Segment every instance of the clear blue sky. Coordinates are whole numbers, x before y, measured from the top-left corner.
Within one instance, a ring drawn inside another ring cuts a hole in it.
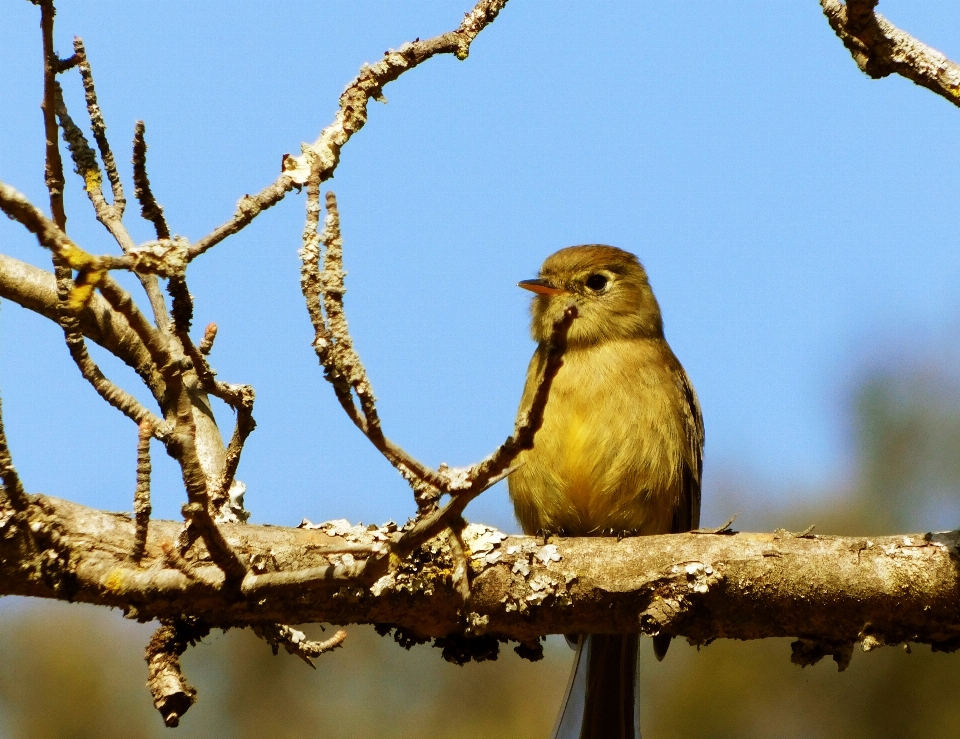
[[[850,445],[843,417],[863,364],[915,342],[954,336],[960,309],[960,262],[954,219],[960,194],[959,109],[898,77],[874,82],[860,73],[813,1],[721,3],[597,3],[513,1],[475,43],[468,61],[437,57],[385,89],[389,105],[371,104],[369,124],[347,145],[334,181],[343,220],[350,323],[374,383],[388,434],[425,462],[464,464],[481,459],[509,433],[532,345],[527,332],[528,295],[514,287],[558,247],[585,242],[612,243],[640,255],[664,311],[667,336],[700,392],[707,429],[705,523],[728,512],[711,509],[710,492],[722,474],[741,475],[786,504],[799,491],[838,485],[850,474]],[[339,93],[362,64],[415,37],[424,38],[456,27],[470,0],[405,3],[351,1],[332,3],[63,2],[58,17],[58,49],[67,57],[73,34],[84,38],[130,201],[129,144],[135,119],[146,119],[152,183],[175,232],[195,240],[229,217],[238,198],[272,182],[284,155],[330,123]],[[221,329],[212,359],[223,380],[254,384],[258,427],[245,450],[241,472],[255,521],[291,524],[302,518],[405,519],[414,508],[404,483],[344,418],[318,368],[297,282],[303,196],[293,195],[242,233],[196,261],[190,273],[198,327],[215,320]],[[82,383],[55,326],[5,301],[0,309],[0,391],[15,459],[29,488],[115,510],[131,509],[136,429]],[[0,176],[47,208],[42,182],[41,71],[37,7],[8,0],[0,25]],[[878,8],[896,23],[956,59],[960,3],[885,1]],[[73,178],[68,183],[69,233],[93,253],[114,250]],[[155,512],[173,518],[184,498],[175,469],[155,445]],[[1,219],[0,251],[46,267],[47,255],[13,223]],[[503,485],[472,504],[468,517],[514,527]],[[63,80],[75,119],[84,119],[75,72]],[[134,374],[103,358],[105,371],[129,389],[137,388]],[[126,218],[138,239],[150,238],[133,202]],[[230,413],[219,410],[227,434]]]

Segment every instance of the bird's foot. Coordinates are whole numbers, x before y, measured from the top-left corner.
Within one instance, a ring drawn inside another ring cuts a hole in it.
[[[719,527],[706,529],[707,528],[693,529],[690,533],[696,534],[719,535],[732,535],[738,533],[732,529],[732,525],[738,514],[734,514],[726,523]],[[809,530],[805,533],[809,534]],[[812,530],[813,526],[809,528]],[[802,537],[804,534],[800,534]]]
[[[625,538],[639,536],[639,529],[634,528],[630,529],[622,529],[608,528],[602,530],[600,533],[601,536],[616,536],[618,542]]]
[[[562,537],[566,536],[565,528],[559,527],[555,529],[549,529],[541,528],[536,532],[536,536],[542,537],[544,547],[548,542],[550,537],[555,536]]]

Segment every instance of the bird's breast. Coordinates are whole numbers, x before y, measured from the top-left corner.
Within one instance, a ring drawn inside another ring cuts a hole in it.
[[[596,534],[608,529],[656,533],[668,532],[681,478],[682,438],[678,393],[663,351],[670,349],[650,340],[608,342],[568,353],[552,384],[542,426],[535,438],[534,447],[522,455],[523,466],[510,477],[510,490],[522,525],[529,534],[539,530],[562,530],[571,535]],[[529,379],[524,399],[529,404],[533,381]]]

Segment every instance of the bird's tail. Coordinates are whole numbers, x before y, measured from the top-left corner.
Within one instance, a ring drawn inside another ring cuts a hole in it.
[[[613,635],[595,634],[579,636],[575,659],[564,702],[553,733],[553,739],[641,739],[639,726],[637,676],[638,634]]]

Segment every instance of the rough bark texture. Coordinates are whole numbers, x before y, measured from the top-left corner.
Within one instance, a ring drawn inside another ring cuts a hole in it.
[[[960,581],[957,532],[861,538],[758,534],[687,534],[629,538],[553,538],[548,545],[533,537],[507,536],[483,526],[471,525],[463,536],[470,564],[471,597],[465,604],[452,581],[453,564],[444,537],[433,540],[390,573],[386,557],[381,567],[367,568],[363,581],[352,578],[354,555],[329,553],[331,548],[360,551],[396,536],[395,528],[360,528],[340,521],[302,529],[224,524],[225,538],[250,568],[240,597],[223,587],[223,575],[198,544],[185,560],[175,553],[180,523],[151,520],[146,549],[139,568],[130,558],[136,527],[128,514],[108,514],[55,498],[35,496],[29,511],[0,516],[0,593],[80,601],[125,609],[131,618],[169,620],[186,616],[218,628],[271,621],[391,624],[418,638],[495,635],[528,643],[547,633],[608,632],[668,633],[702,643],[717,638],[800,637],[796,661],[845,652],[859,639],[866,648],[909,641],[929,643],[942,650],[960,647]]]
[[[821,6],[832,28],[850,52],[858,67],[866,74],[875,79],[894,74],[901,75],[939,95],[955,105],[960,106],[960,67],[940,52],[893,25],[874,10],[878,0],[849,0],[845,3],[835,0],[820,0]]]

